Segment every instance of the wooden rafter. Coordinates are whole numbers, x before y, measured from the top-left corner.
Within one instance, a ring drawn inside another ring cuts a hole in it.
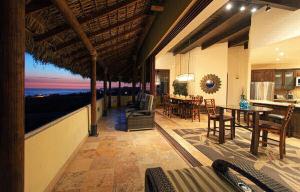
[[[141,26],[138,26],[132,29],[128,30],[127,30],[119,34],[117,34],[101,41],[95,42],[95,46],[98,46],[114,40],[120,39],[127,35],[129,35],[133,33],[138,33],[136,34],[141,33],[139,32],[143,29],[142,28]],[[55,50],[58,51],[64,48],[65,47],[60,47]]]
[[[32,0],[26,5],[25,9],[25,13],[27,14],[31,14],[42,10],[51,6],[52,5],[51,0]]]
[[[226,39],[227,39],[232,35],[241,31],[247,30],[249,29],[251,22],[251,17],[246,17],[246,18],[237,23],[230,26],[224,31],[216,35],[202,43],[201,46],[202,49],[205,49],[216,43],[223,41]]]
[[[144,13],[141,13],[137,14],[120,22],[117,22],[117,23],[102,29],[95,31],[91,33],[89,33],[86,35],[90,38],[94,38],[93,37],[98,35],[109,31],[115,28],[117,28],[121,26],[129,23],[134,21],[135,20],[143,18],[145,15]],[[80,39],[76,38],[74,38],[61,44],[56,47],[59,49],[61,49],[72,45],[76,43],[80,42]]]
[[[121,8],[128,6],[128,5],[137,1],[139,0],[128,0],[126,1],[120,1],[120,2],[108,7],[104,9],[102,9],[90,14],[87,16],[82,18],[78,18],[78,22],[81,24],[84,24],[90,21],[91,20],[102,17]],[[48,31],[35,37],[37,41],[41,41],[46,40],[50,37],[54,36],[65,31],[70,29],[70,27],[68,24],[64,24],[56,27],[55,28]]]
[[[73,14],[71,9],[68,7],[67,3],[63,0],[52,0],[52,2],[59,10],[66,20],[68,24],[69,24],[79,37],[80,38],[87,49],[89,51],[90,55],[97,55],[97,51],[96,50],[83,30],[80,24],[76,18]]]
[[[249,31],[239,36],[228,41],[228,47],[232,47],[242,45],[247,42],[248,42],[249,38]]]

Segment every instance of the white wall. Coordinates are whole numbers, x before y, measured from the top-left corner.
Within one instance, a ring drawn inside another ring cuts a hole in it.
[[[230,105],[235,105],[239,104],[240,98],[240,96],[242,92],[244,89],[244,93],[247,97],[248,85],[247,87],[248,79],[248,68],[249,58],[248,49],[244,49],[243,45],[238,47],[233,47],[228,49],[228,96],[227,103]]]
[[[172,94],[174,89],[173,88],[172,83],[175,79],[176,76],[175,71],[175,56],[174,58],[173,53],[167,53],[165,54],[155,58],[155,69],[159,69],[170,70],[170,85],[169,83],[170,90],[170,94]]]
[[[80,144],[88,135],[88,131],[90,124],[90,105],[88,105],[56,120],[30,133],[26,134],[25,139],[25,192],[38,192],[43,191],[48,188],[49,190],[49,185],[57,176],[60,171]],[[99,119],[102,115],[103,107],[103,99],[97,101],[97,116]]]
[[[252,49],[262,47],[279,42],[284,40],[289,39],[300,36],[300,10],[295,11],[291,11],[273,8],[272,8],[270,12],[266,12],[263,8],[252,15],[249,42],[249,48]]]
[[[195,82],[189,82],[188,88],[189,94],[196,95],[200,95],[206,98],[212,98],[216,99],[216,104],[226,104],[227,75],[228,51],[228,43],[220,43],[222,44],[217,44],[204,50],[199,47],[194,49],[190,52],[190,64],[189,71],[195,74]],[[208,94],[202,91],[200,86],[200,82],[203,77],[208,74],[214,74],[218,76],[221,80],[222,85],[219,91],[213,94]],[[181,73],[188,73],[188,63],[189,53],[185,53],[187,54],[181,55]],[[179,75],[180,71],[180,55],[176,55],[176,75]]]

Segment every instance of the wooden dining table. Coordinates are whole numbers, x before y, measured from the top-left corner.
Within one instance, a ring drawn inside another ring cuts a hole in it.
[[[252,154],[257,155],[258,153],[259,142],[260,134],[259,127],[260,113],[263,113],[262,118],[262,119],[266,119],[268,113],[272,111],[273,110],[272,108],[253,106],[248,107],[250,108],[243,109],[245,108],[240,108],[240,106],[234,105],[222,105],[218,106],[219,110],[219,121],[220,125],[219,126],[219,143],[222,144],[225,142],[225,129],[224,114],[224,110],[231,110],[231,115],[233,118],[233,130],[235,134],[236,122],[235,123],[236,115],[236,111],[242,111],[247,113],[251,113],[253,114],[252,125],[253,125],[251,142],[250,151]],[[267,138],[263,138],[264,140]]]

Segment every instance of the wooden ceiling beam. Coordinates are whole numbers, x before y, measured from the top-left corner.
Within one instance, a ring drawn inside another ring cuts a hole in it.
[[[144,13],[140,13],[136,15],[122,21],[107,27],[93,32],[86,35],[90,38],[94,38],[93,37],[98,35],[109,31],[113,29],[129,23],[133,21],[141,18],[145,16],[145,14]],[[74,44],[80,42],[80,39],[76,38],[74,38],[61,44],[57,46],[57,50],[59,50],[65,48]]]
[[[235,24],[229,27],[224,31],[216,35],[204,42],[203,42],[201,46],[202,50],[203,50],[215,44],[216,43],[220,42],[225,39],[229,38],[230,36],[243,30],[245,30],[245,28],[248,28],[251,24],[251,17],[246,17],[246,18]]]
[[[283,9],[294,11],[298,9],[300,9],[300,1],[298,0],[251,0],[252,3],[262,5],[267,5],[267,4],[271,6],[272,7]],[[245,2],[249,2],[250,1],[244,0]]]
[[[244,43],[249,41],[249,31],[245,33],[232,39],[228,41],[228,45],[229,49],[231,47],[237,46],[245,44]]]
[[[112,12],[116,11],[121,8],[125,7],[132,3],[139,1],[137,0],[129,0],[125,1],[121,1],[115,4],[104,9],[102,9],[88,15],[88,16],[80,18],[78,18],[78,22],[81,24],[84,24],[92,20],[97,18],[102,17]],[[54,36],[58,34],[66,31],[70,29],[70,27],[68,24],[64,24],[59,26],[35,37],[36,40],[39,41],[47,40],[49,37]]]
[[[143,30],[143,32],[140,38],[139,39],[136,52],[138,52],[143,44],[147,35],[148,34],[153,23],[155,18],[155,15],[148,15],[146,19],[145,26]]]
[[[94,47],[85,33],[82,28],[80,24],[72,12],[72,10],[68,7],[67,3],[63,0],[52,0],[52,3],[57,7],[60,12],[64,17],[66,20],[66,21],[72,28],[79,37],[89,52],[90,55],[97,55],[97,51]]]
[[[27,5],[26,3],[25,12],[26,16],[27,14],[31,14],[42,10],[51,6],[52,5],[53,5],[51,1],[52,0],[31,0]]]
[[[191,47],[193,48],[197,46],[196,43],[197,41],[205,36],[209,33],[210,33],[215,29],[221,25],[225,22],[230,18],[231,18],[238,14],[237,13],[232,11],[230,12],[225,12],[223,15],[223,8],[222,8],[219,10],[211,16],[212,17],[203,23],[198,27],[200,29],[196,32],[195,32],[189,37],[184,40],[178,45],[175,46],[172,50],[173,53],[176,54],[181,53],[181,52],[189,47]]]

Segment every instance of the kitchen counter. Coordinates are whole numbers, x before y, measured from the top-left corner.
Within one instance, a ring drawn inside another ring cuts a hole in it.
[[[250,103],[254,106],[259,106],[271,108],[274,110],[269,113],[271,113],[283,115],[285,115],[287,111],[287,107],[292,103],[284,102],[277,102],[265,100],[250,100]],[[295,108],[290,124],[288,128],[287,133],[288,136],[292,136],[298,138],[300,138],[300,104],[295,104]]]
[[[281,106],[286,107],[290,105],[292,103],[284,102],[277,102],[265,100],[250,100],[250,103],[263,104],[268,105]],[[296,109],[297,108],[300,108],[300,104],[295,104]]]

